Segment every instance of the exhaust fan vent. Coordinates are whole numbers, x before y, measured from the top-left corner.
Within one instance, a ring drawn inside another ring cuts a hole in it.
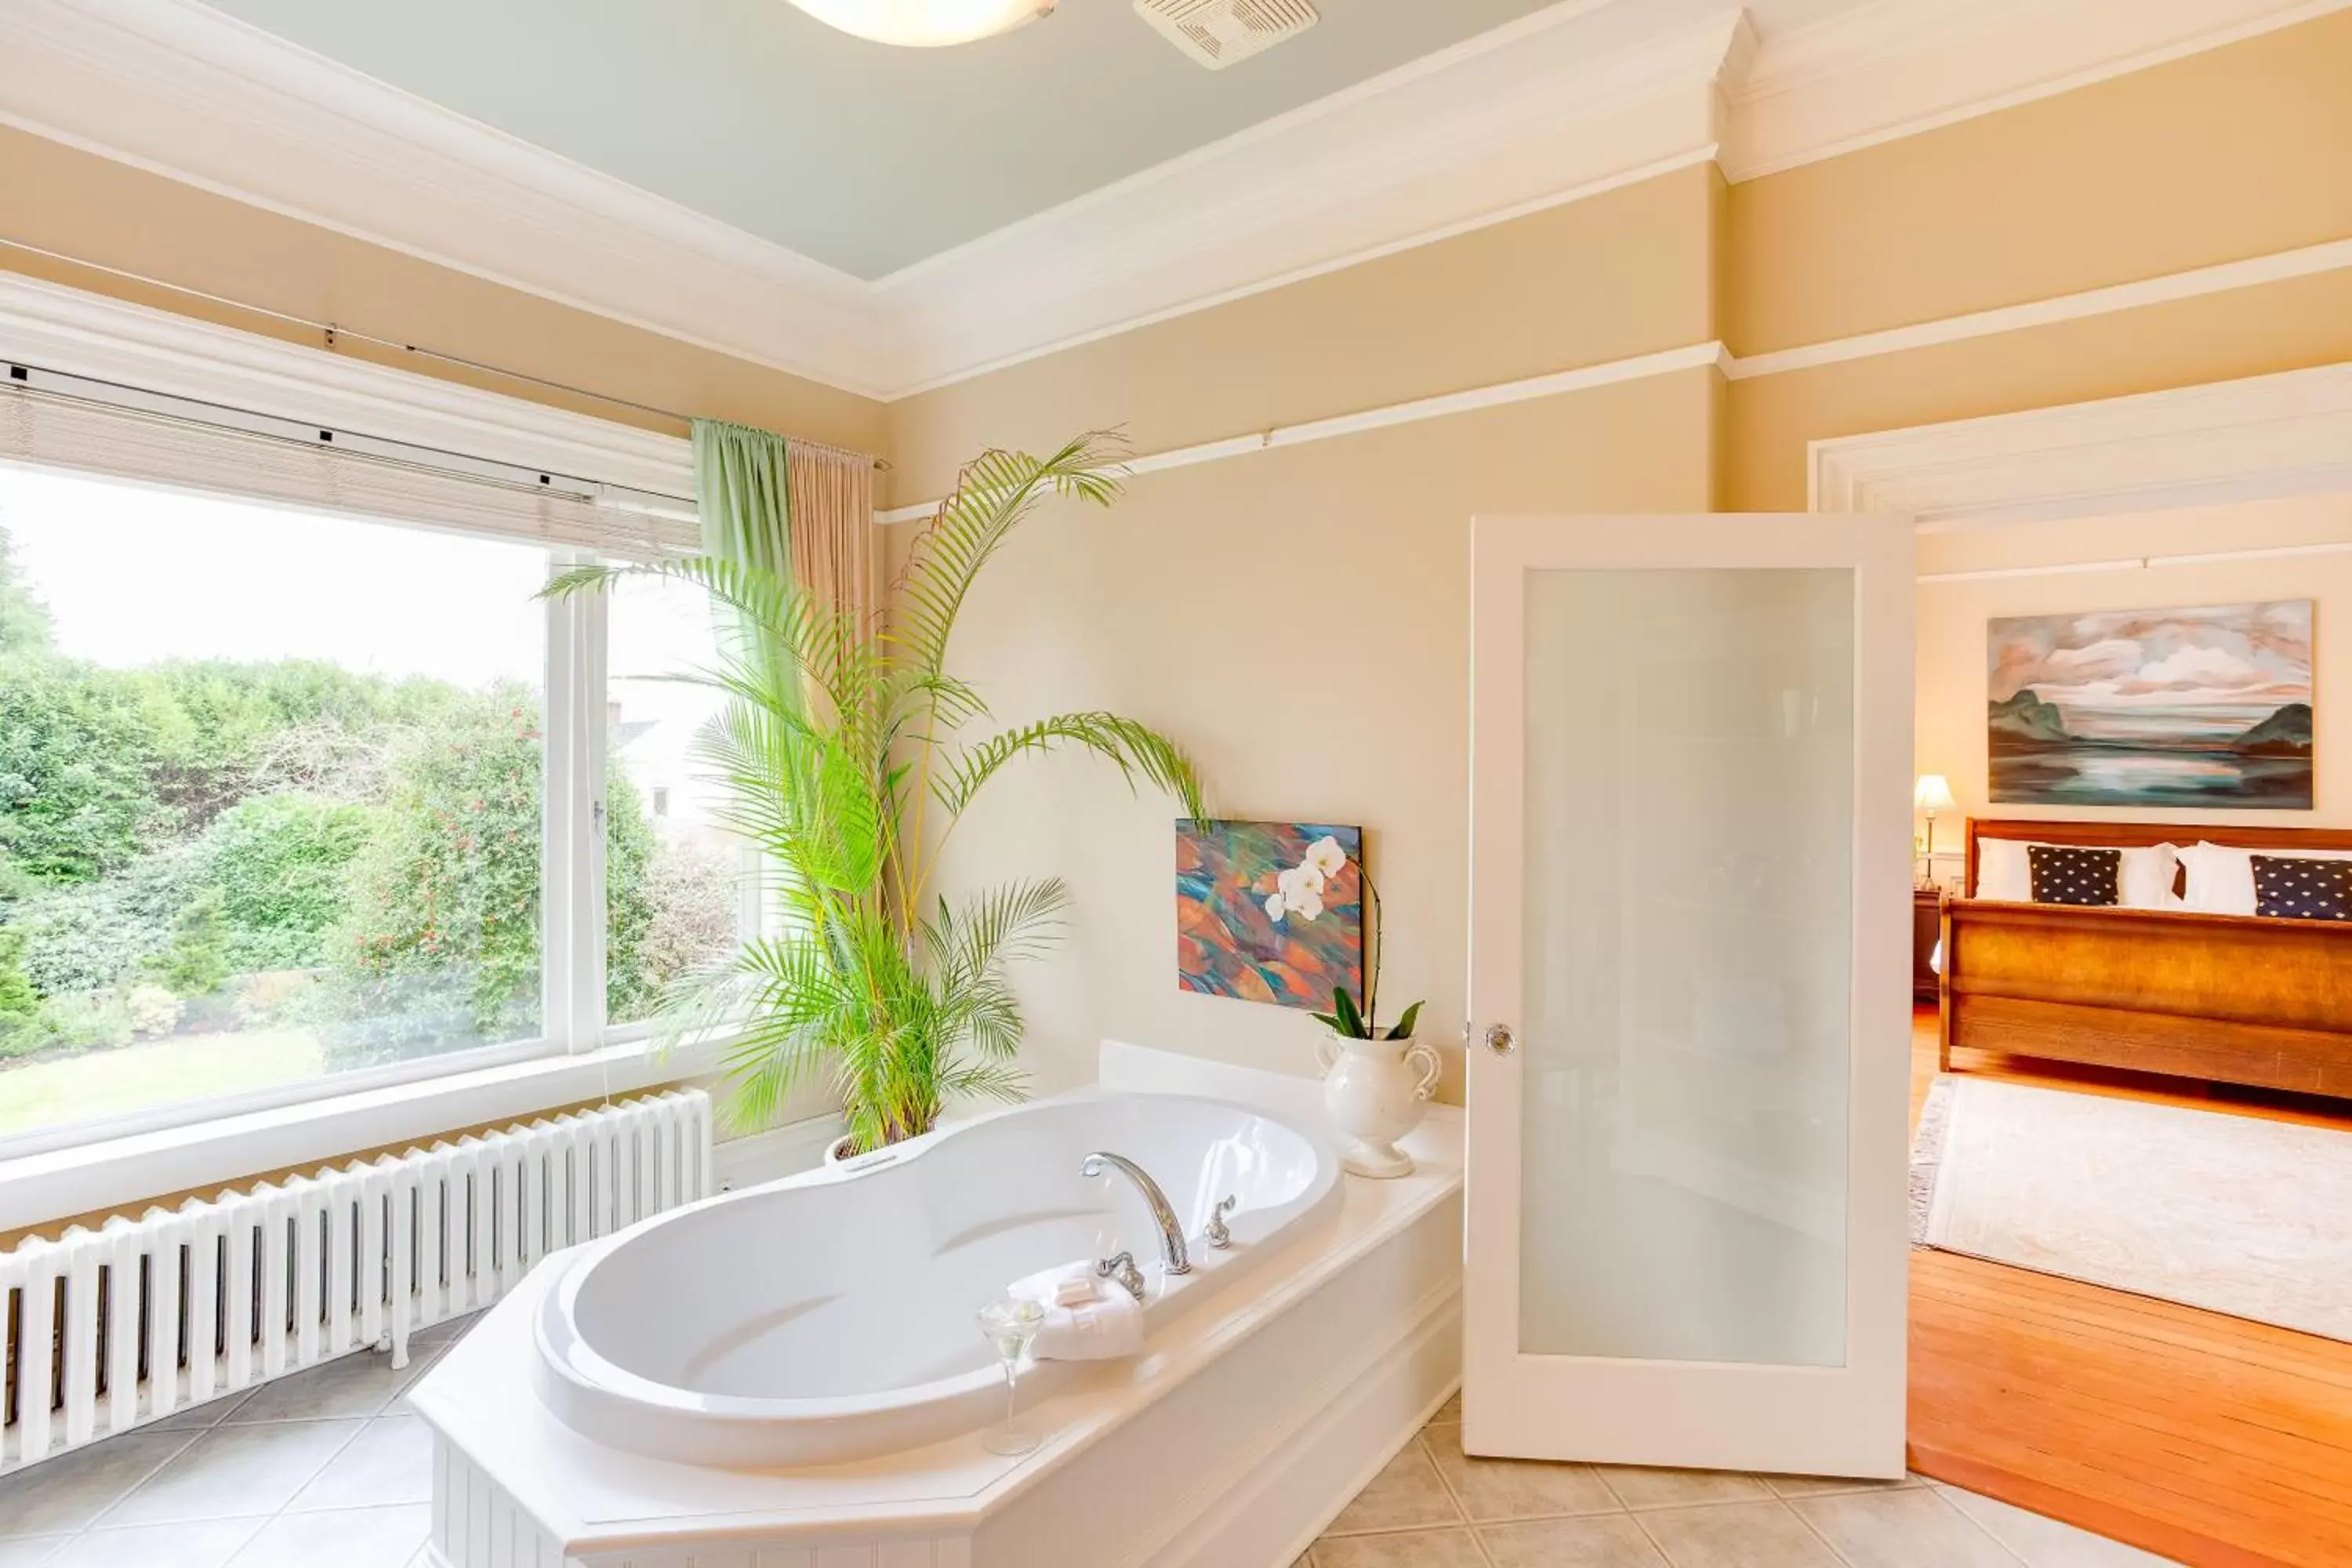
[[[1318,14],[1308,0],[1134,0],[1134,9],[1193,60],[1215,70],[1260,52],[1307,29],[1318,20]]]

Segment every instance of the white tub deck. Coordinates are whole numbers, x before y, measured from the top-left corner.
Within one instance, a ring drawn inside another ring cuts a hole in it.
[[[1027,1410],[1047,1437],[1039,1452],[1016,1459],[987,1455],[974,1435],[875,1458],[815,1468],[740,1471],[651,1459],[593,1443],[557,1420],[532,1392],[533,1319],[562,1258],[536,1269],[420,1383],[410,1400],[436,1432],[434,1549],[446,1568],[1277,1568],[1287,1563],[1453,1389],[1459,1374],[1461,1112],[1438,1107],[1406,1144],[1423,1168],[1395,1182],[1343,1177],[1343,1197],[1329,1221],[1288,1241],[1240,1284],[1156,1333],[1140,1358],[1088,1368],[1076,1385]],[[1129,1047],[1105,1048],[1106,1087],[1217,1095],[1298,1119],[1314,1113],[1315,1084]]]

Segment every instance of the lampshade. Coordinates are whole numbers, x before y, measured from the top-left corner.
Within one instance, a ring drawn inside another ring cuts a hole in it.
[[[886,45],[929,47],[960,44],[1009,30],[1054,11],[1057,0],[791,0],[798,8],[837,29]]]
[[[1915,788],[1915,809],[1924,812],[1938,812],[1955,808],[1956,803],[1946,776],[1935,774],[1918,775]]]

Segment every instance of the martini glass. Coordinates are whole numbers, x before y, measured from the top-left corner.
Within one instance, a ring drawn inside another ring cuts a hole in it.
[[[1006,1456],[1024,1455],[1036,1449],[1041,1439],[1035,1430],[1014,1421],[1014,1403],[1020,1365],[1046,1318],[1045,1306],[1032,1300],[1010,1298],[983,1306],[977,1314],[980,1330],[994,1349],[1005,1375],[1006,1401],[1004,1422],[984,1433],[982,1446],[991,1453]]]

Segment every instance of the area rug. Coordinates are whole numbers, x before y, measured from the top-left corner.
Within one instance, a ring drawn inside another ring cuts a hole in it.
[[[1924,1107],[1912,1160],[1912,1238],[1915,1243],[2352,1342],[2352,1131],[1951,1075],[1937,1079]]]

